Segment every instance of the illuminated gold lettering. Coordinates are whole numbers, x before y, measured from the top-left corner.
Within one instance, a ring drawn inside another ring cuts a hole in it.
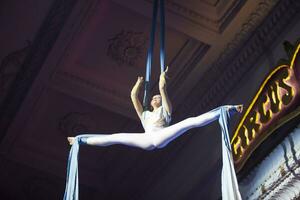
[[[280,101],[278,95],[278,87],[276,82],[275,81],[271,83],[269,84],[271,85],[269,85],[267,93],[270,101],[270,107],[272,112],[275,113],[279,112],[279,107]]]
[[[269,110],[265,110],[265,104],[267,101],[268,100],[266,95],[262,95],[258,100],[258,111],[260,115],[260,122],[263,123],[267,123],[271,118],[271,114]]]
[[[248,131],[245,126],[242,126],[239,130],[239,137],[236,137],[233,142],[234,156],[236,158],[241,157],[244,151],[244,149],[246,149],[249,144],[249,140],[247,136],[247,133]]]
[[[243,153],[243,149],[241,145],[241,139],[240,137],[236,137],[233,142],[233,148],[234,150],[233,155],[235,160],[236,160],[240,157],[241,157]]]
[[[289,115],[291,110],[300,102],[292,102],[300,97],[300,95],[297,89],[300,83],[295,74],[299,74],[295,69],[299,70],[300,65],[294,59],[299,59],[300,45],[298,45],[297,50],[294,55],[290,67],[283,65],[279,66],[274,70],[270,74],[264,81],[259,90],[242,119],[235,133],[235,136],[232,141],[233,149],[233,153],[235,164],[240,168],[241,168],[253,150],[260,144],[261,140],[268,136],[269,130],[271,128],[277,123],[281,122],[281,118]]]
[[[256,123],[257,115],[258,113],[256,111],[252,111],[252,113],[251,111],[245,121],[244,125],[248,132],[248,137],[249,141],[253,141],[251,140],[255,137],[256,131],[257,133],[260,127],[260,124]],[[243,137],[242,140],[244,139]]]
[[[286,93],[283,95],[281,100],[284,105],[288,105],[292,100],[293,98],[293,94],[294,92],[292,87],[288,85],[283,81],[287,78],[288,78],[289,74],[289,73],[288,69],[284,69],[280,75],[280,78],[278,84],[280,85],[278,86],[286,90]]]

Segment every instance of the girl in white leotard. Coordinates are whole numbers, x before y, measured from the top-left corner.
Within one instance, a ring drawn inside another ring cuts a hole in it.
[[[87,135],[86,138],[83,134],[78,138],[80,144],[84,144],[100,146],[107,146],[115,144],[121,144],[140,148],[148,150],[151,150],[155,148],[161,148],[165,146],[170,142],[188,130],[195,127],[200,127],[218,119],[220,115],[220,107],[196,117],[189,118],[170,126],[172,107],[166,91],[166,74],[168,70],[168,66],[166,70],[160,75],[159,86],[160,94],[152,97],[151,103],[152,111],[144,111],[138,98],[138,94],[143,82],[143,77],[139,77],[131,92],[131,98],[135,109],[140,119],[145,131],[144,133],[123,133],[107,134]],[[229,111],[233,111],[242,112],[242,105],[233,106],[231,105],[226,105],[225,108]],[[77,137],[68,137],[69,143],[72,145]]]
[[[159,86],[160,95],[154,95],[151,101],[152,111],[144,111],[138,97],[138,92],[143,82],[143,77],[139,77],[131,92],[131,98],[135,109],[141,121],[145,131],[144,133],[127,133],[79,135],[75,137],[68,137],[69,142],[72,146],[69,155],[67,173],[67,179],[64,200],[78,200],[79,193],[78,190],[78,153],[80,144],[84,144],[100,146],[106,146],[116,144],[121,144],[129,146],[141,148],[147,150],[151,150],[155,148],[162,148],[188,130],[195,127],[200,127],[218,119],[221,126],[222,138],[222,156],[223,160],[222,179],[222,200],[241,200],[241,196],[238,189],[238,185],[236,177],[231,153],[231,149],[227,124],[227,119],[228,111],[233,111],[242,112],[242,105],[233,106],[229,105],[219,107],[213,110],[198,116],[189,118],[186,119],[173,125],[170,125],[172,109],[172,107],[166,92],[166,76],[167,68],[165,72],[160,75]]]

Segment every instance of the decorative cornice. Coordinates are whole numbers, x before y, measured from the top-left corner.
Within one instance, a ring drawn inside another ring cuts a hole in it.
[[[259,196],[259,199],[282,199],[281,195],[284,194],[290,193],[290,197],[299,197],[300,193],[299,187],[297,186],[300,182],[300,162],[298,152],[300,147],[299,132],[299,125],[293,132],[286,137],[284,141],[279,144],[264,160],[249,173],[248,172],[247,177],[240,181],[240,189],[245,199],[255,199]],[[292,194],[290,192],[293,191]]]
[[[63,71],[58,71],[56,74],[56,75],[61,77],[66,80],[70,80],[71,82],[75,82],[79,84],[92,89],[100,92],[103,94],[105,93],[123,100],[127,101],[129,97],[129,95],[127,96],[122,95],[119,90],[115,90],[109,87],[104,87],[104,84],[96,84],[90,81],[76,75]]]
[[[212,68],[217,68],[222,67],[226,67],[222,64],[230,62],[235,55],[236,55],[239,50],[244,44],[246,40],[250,37],[255,30],[263,21],[270,12],[279,1],[280,0],[262,0],[258,5],[253,13],[251,13],[245,23],[243,23],[241,30],[236,34],[235,35],[232,41],[228,43],[224,49],[224,51],[220,53],[220,56],[218,57],[216,62],[212,64]]]
[[[280,174],[283,172],[284,173],[280,178],[269,187],[264,189],[264,194],[263,192],[260,196],[261,199],[277,199],[276,196],[281,194],[286,189],[288,189],[285,187],[291,187],[291,185],[295,182],[296,182],[292,177],[294,176],[294,172],[293,171],[296,171],[299,167],[299,165],[297,163],[290,167],[290,170],[292,171],[283,171],[285,172],[281,171],[285,169],[282,167],[279,168]],[[295,178],[297,179],[299,176],[299,174],[297,178],[297,175]],[[263,188],[261,187],[260,189],[262,190]],[[273,192],[276,191],[278,192]],[[275,175],[275,172],[274,173]]]
[[[246,73],[257,61],[262,54],[266,46],[271,46],[274,41],[282,31],[292,20],[299,10],[299,2],[296,0],[281,0],[267,18],[263,22],[255,20],[250,20],[246,26],[249,26],[253,28],[242,29],[242,31],[237,38],[243,38],[240,44],[233,42],[232,41],[228,47],[228,51],[231,53],[226,53],[227,57],[221,55],[219,60],[213,64],[211,68],[204,74],[202,78],[191,91],[185,103],[186,105],[179,108],[176,112],[184,115],[197,114],[217,106],[223,102],[233,88],[237,85],[240,80]],[[251,16],[257,15],[255,11]],[[247,34],[246,30],[252,31]],[[203,88],[208,88],[204,92]],[[257,21],[254,26],[254,21]]]
[[[195,68],[197,64],[203,57],[206,54],[210,47],[209,45],[201,42],[197,42],[197,46],[196,50],[192,52],[188,52],[189,54],[193,54],[192,55],[189,60],[187,60],[184,64],[184,66],[180,67],[178,72],[176,72],[176,76],[174,77],[171,78],[177,81],[171,83],[169,91],[173,91],[180,87],[180,86],[184,81],[188,74]],[[189,41],[186,42],[188,43],[195,43],[194,39]],[[176,59],[175,57],[174,61]]]
[[[36,36],[31,48],[22,65],[21,70],[17,75],[12,87],[3,103],[0,108],[1,112],[0,119],[0,129],[1,131],[0,140],[2,139],[9,125],[15,116],[21,105],[33,82],[37,76],[48,54],[53,46],[67,19],[71,12],[73,7],[78,0],[55,0],[50,10]]]
[[[234,12],[235,12],[236,8],[240,8],[240,6],[246,1],[240,0],[232,0],[230,7],[228,7],[225,13],[221,16],[215,16],[216,19],[211,18],[206,16],[195,10],[189,8],[178,3],[173,0],[167,0],[165,1],[166,7],[166,9],[170,12],[175,14],[178,15],[194,24],[196,24],[204,27],[212,31],[220,33],[232,18]],[[205,3],[211,7],[213,7],[217,10],[216,6],[217,7],[219,3],[219,1],[214,5],[210,4],[207,2],[203,2],[201,3]],[[144,0],[152,3],[153,1],[151,0]]]
[[[4,100],[8,92],[18,73],[21,69],[22,64],[31,47],[31,42],[28,41],[25,47],[22,48],[12,52],[5,56],[0,65],[0,105]]]
[[[170,0],[166,0],[166,4],[167,8],[168,8],[177,13],[179,13],[184,16],[185,16],[190,19],[196,22],[199,22],[199,20],[203,22],[209,23],[210,24],[214,26],[217,26],[219,22],[218,20],[214,20],[207,17],[200,13],[190,9],[189,8],[175,2]]]

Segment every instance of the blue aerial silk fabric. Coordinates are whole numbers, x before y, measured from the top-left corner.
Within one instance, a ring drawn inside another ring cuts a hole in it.
[[[222,169],[221,182],[222,200],[242,200],[241,195],[239,191],[238,184],[235,171],[232,155],[232,153],[228,128],[228,119],[232,113],[232,111],[230,112],[229,113],[225,107],[221,107],[220,112],[219,123],[221,127],[222,137],[223,137],[222,142],[222,157],[223,165]]]
[[[213,110],[216,112],[220,112],[219,119],[219,123],[221,127],[222,139],[222,156],[223,164],[221,181],[222,185],[222,200],[240,200],[242,199],[238,188],[238,184],[234,167],[231,150],[228,127],[228,119],[232,113],[232,111],[229,112],[225,105],[219,109]],[[86,134],[84,135],[80,135],[75,137],[75,141],[71,148],[69,155],[68,161],[66,187],[65,189],[64,200],[78,200],[79,193],[78,188],[79,184],[78,173],[78,157],[79,147],[80,143],[85,143],[85,139],[88,137],[97,136],[96,134]]]
[[[166,55],[165,48],[165,7],[164,9],[165,1],[163,0],[158,0],[154,0],[153,5],[152,22],[150,36],[150,42],[149,47],[147,53],[146,69],[145,80],[144,96],[143,101],[143,105],[145,109],[149,104],[150,94],[151,85],[150,87],[151,73],[152,63],[155,39],[156,25],[157,21],[158,7],[158,1],[159,1],[159,5],[160,25],[160,36],[160,64],[161,72],[162,74],[165,70],[165,59]]]
[[[78,200],[79,198],[79,188],[78,169],[78,160],[79,146],[82,140],[88,137],[93,136],[97,136],[94,134],[88,134],[84,135],[80,135],[75,137],[75,141],[74,142],[69,153],[68,164],[67,169],[66,186],[64,196],[64,200]]]

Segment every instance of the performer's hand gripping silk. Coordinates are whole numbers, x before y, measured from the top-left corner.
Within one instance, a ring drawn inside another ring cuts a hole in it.
[[[227,115],[237,112],[242,112],[243,106],[241,105],[228,105],[222,106],[203,114],[195,117],[191,117],[170,126],[172,108],[171,103],[168,97],[166,87],[167,89],[166,76],[168,68],[160,75],[159,84],[159,88],[160,94],[153,96],[151,102],[151,110],[147,110],[143,111],[142,105],[138,98],[139,91],[143,83],[143,77],[139,77],[131,92],[131,99],[145,131],[144,133],[126,133],[104,134],[84,134],[73,137],[68,137],[68,141],[72,146],[69,157],[67,180],[67,184],[64,199],[71,200],[78,200],[78,194],[77,154],[79,149],[79,145],[83,144],[99,146],[107,146],[117,144],[121,144],[129,146],[141,148],[147,150],[152,150],[156,148],[163,148],[170,142],[192,128],[200,127],[219,119],[224,137],[223,140],[224,145],[227,150],[230,161],[231,159],[231,150],[228,133],[227,124]],[[231,160],[228,165],[230,170],[234,169]],[[227,183],[225,184],[229,187],[235,187]],[[235,178],[232,182],[237,185]],[[223,165],[224,163],[224,149],[223,151]],[[230,198],[228,199],[233,199],[231,194],[229,194]],[[223,174],[222,176],[222,183],[223,181]],[[225,198],[223,193],[223,200]]]

